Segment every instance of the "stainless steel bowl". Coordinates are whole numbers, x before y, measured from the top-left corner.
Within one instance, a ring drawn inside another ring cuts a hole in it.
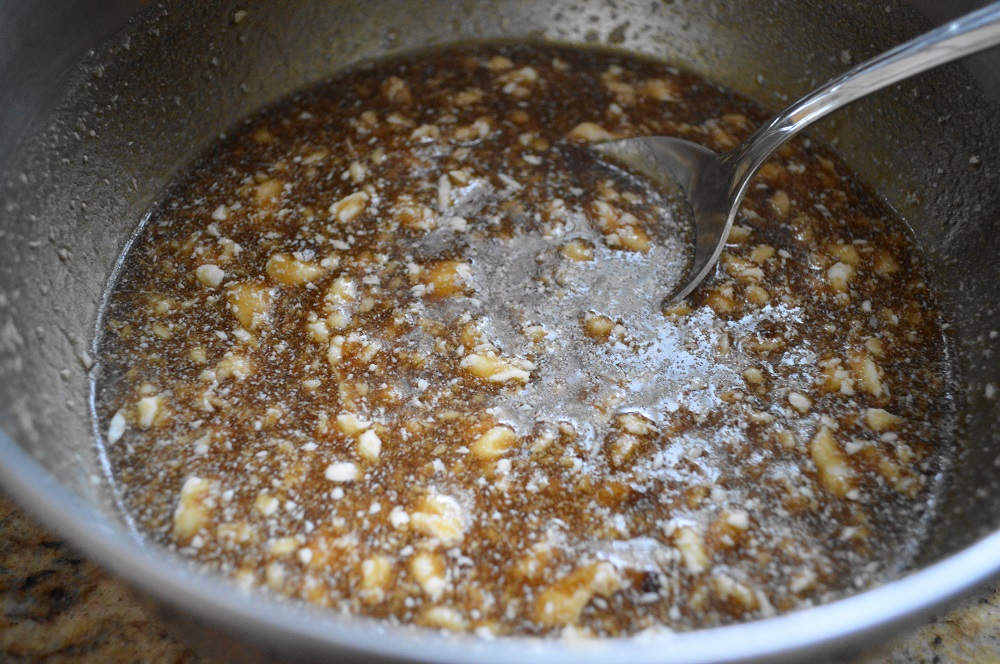
[[[389,1],[385,2],[280,0],[181,2],[41,0],[0,4],[0,170],[0,481],[17,500],[97,562],[127,580],[195,641],[236,659],[483,661],[701,662],[810,657],[851,652],[1000,572],[1000,413],[995,396],[1000,380],[998,285],[1000,281],[1000,142],[995,53],[927,75],[858,105],[816,130],[910,222],[942,286],[954,336],[961,453],[941,498],[933,534],[921,545],[918,570],[891,584],[828,605],[749,624],[668,636],[597,641],[584,646],[528,639],[478,640],[390,626],[239,591],[226,580],[209,577],[128,531],[107,485],[87,400],[96,314],[108,276],[134,229],[168,182],[217,135],[269,101],[354,62],[382,54],[455,40],[513,36],[608,44],[676,61],[775,108],[846,67],[928,27],[920,14],[897,2],[797,0],[621,0]],[[940,20],[967,7],[927,3],[924,9]],[[124,30],[100,43],[132,16]]]

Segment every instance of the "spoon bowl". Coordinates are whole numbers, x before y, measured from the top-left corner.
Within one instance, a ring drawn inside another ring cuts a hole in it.
[[[720,154],[687,140],[664,136],[626,138],[596,144],[592,149],[602,158],[641,176],[670,193],[680,193],[674,199],[686,201],[688,216],[693,219],[694,252],[685,276],[662,302],[666,308],[687,297],[709,274],[721,254],[743,197],[752,177],[775,151],[808,126],[832,112],[888,86],[933,68],[1000,44],[1000,1],[944,25],[861,64],[802,98],[756,131],[733,150]]]
[[[603,158],[647,179],[660,189],[674,193],[672,199],[688,206],[686,218],[694,220],[694,251],[685,278],[664,301],[663,306],[667,307],[687,297],[705,278],[714,266],[723,249],[749,178],[740,183],[735,181],[731,160],[696,143],[674,137],[657,136],[622,139],[598,144],[592,148]],[[735,185],[742,188],[737,192],[730,191]]]

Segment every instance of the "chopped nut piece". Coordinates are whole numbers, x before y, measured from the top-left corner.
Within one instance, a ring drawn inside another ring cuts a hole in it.
[[[138,423],[140,427],[147,429],[153,426],[159,413],[161,404],[163,400],[161,396],[155,396],[153,397],[144,397],[139,400],[137,407],[138,419]]]
[[[885,250],[880,250],[875,254],[874,265],[875,272],[882,276],[890,276],[898,272],[901,268],[898,262],[892,254]]]
[[[124,434],[127,424],[124,415],[120,409],[112,418],[107,431],[107,440],[109,444],[113,444],[119,441]]]
[[[444,557],[439,554],[427,552],[418,552],[410,561],[410,572],[423,590],[432,600],[438,600],[447,588],[448,584],[446,574],[447,570]]]
[[[278,562],[272,562],[267,567],[265,571],[265,581],[270,589],[277,591],[281,589],[286,577],[286,572],[284,566]]]
[[[329,156],[329,152],[324,149],[319,149],[311,152],[303,157],[301,163],[304,165],[312,165],[320,163]]]
[[[356,297],[357,293],[357,286],[355,282],[348,278],[344,277],[339,277],[334,279],[327,291],[326,300],[334,304],[353,301]]]
[[[539,595],[536,604],[536,619],[540,624],[551,627],[556,627],[572,625],[577,623],[584,608],[595,596],[608,597],[620,588],[622,582],[617,570],[608,562],[595,562],[574,571],[552,584]]]
[[[801,594],[810,591],[816,587],[817,578],[815,573],[811,569],[797,572],[793,575],[789,584],[789,590],[796,594]]]
[[[281,195],[285,184],[279,180],[273,179],[269,179],[260,183],[256,188],[254,196],[256,202],[261,205],[269,203]]]
[[[821,387],[825,393],[836,392],[849,396],[854,394],[854,379],[850,377],[850,373],[843,367],[840,358],[832,358],[818,363],[823,370],[823,379]]]
[[[757,245],[751,252],[750,259],[754,262],[760,264],[764,264],[775,255],[775,248],[769,245]]]
[[[750,515],[743,510],[732,510],[734,511],[725,512],[720,519],[728,526],[741,532],[747,530],[750,526]]]
[[[254,142],[264,145],[268,145],[274,143],[275,139],[274,135],[266,128],[261,127],[254,131],[252,135]]]
[[[545,340],[548,336],[548,332],[544,325],[530,325],[525,327],[522,331],[527,338],[536,343],[539,343]]]
[[[398,198],[390,210],[391,214],[404,227],[412,230],[429,231],[434,229],[437,225],[437,217],[435,212],[429,207],[415,201],[411,196],[403,195]]]
[[[268,552],[273,555],[278,556],[284,556],[294,552],[299,548],[299,543],[296,537],[283,537],[271,541],[268,546]]]
[[[844,293],[848,292],[848,285],[855,275],[855,269],[848,264],[839,262],[829,268],[827,272],[827,278],[831,286],[835,291]]]
[[[639,450],[640,442],[638,438],[634,435],[625,433],[616,435],[612,437],[608,448],[609,456],[609,462],[612,468],[619,470],[625,467],[636,455]]]
[[[255,510],[264,517],[269,517],[275,514],[278,510],[280,506],[279,500],[275,497],[265,492],[261,492],[255,500]]]
[[[527,383],[530,378],[530,371],[535,366],[527,361],[510,360],[497,356],[495,352],[491,351],[486,353],[476,353],[468,355],[461,360],[460,364],[461,368],[478,377],[493,382],[514,382]]]
[[[399,506],[395,506],[391,511],[389,516],[390,522],[394,528],[399,529],[410,523],[410,517],[408,513]]]
[[[661,79],[649,79],[643,85],[641,89],[643,95],[662,102],[670,102],[677,101],[679,92],[677,84],[671,80]]]
[[[729,354],[731,347],[730,339],[728,333],[723,332],[719,337],[717,344],[717,353],[721,356],[725,357]]]
[[[710,558],[703,539],[697,531],[687,526],[682,526],[675,531],[672,540],[674,545],[680,552],[685,569],[691,574],[699,574],[707,570],[710,564]]]
[[[367,168],[360,161],[353,161],[344,175],[354,184],[359,184],[363,182],[368,172]]]
[[[435,263],[420,275],[421,282],[427,286],[424,292],[427,296],[435,298],[444,298],[459,294],[465,290],[467,281],[471,275],[471,268],[466,262],[446,260]]]
[[[211,496],[212,488],[212,483],[200,477],[193,476],[186,479],[181,489],[179,501],[173,515],[173,525],[172,532],[173,536],[180,544],[187,544],[199,531],[208,526],[214,503]]]
[[[348,436],[355,436],[360,434],[369,429],[371,424],[356,415],[352,413],[343,413],[337,416],[337,424],[339,429]]]
[[[253,365],[249,358],[239,354],[229,353],[218,362],[215,368],[215,377],[220,382],[228,378],[233,377],[239,381],[243,380],[253,372]]]
[[[465,525],[463,511],[456,500],[450,496],[433,493],[425,497],[417,506],[410,516],[410,523],[415,530],[439,541],[445,546],[451,546],[461,541],[464,537]]]
[[[367,192],[363,191],[358,191],[347,196],[331,204],[329,211],[334,218],[343,223],[347,223],[353,220],[365,209],[370,198]]]
[[[155,302],[154,309],[155,313],[161,315],[165,315],[170,313],[173,307],[173,303],[168,299],[162,299]]]
[[[382,83],[380,92],[385,99],[391,104],[397,106],[407,106],[413,103],[413,98],[411,90],[407,83],[397,76],[391,76]]]
[[[651,249],[652,245],[649,235],[643,230],[634,225],[626,225],[616,231],[619,244],[628,250],[641,253],[646,253]]]
[[[491,428],[479,436],[470,447],[470,451],[476,456],[483,459],[495,459],[506,453],[517,441],[517,437],[513,429],[504,425],[500,425]]]
[[[871,395],[878,396],[883,393],[882,371],[874,361],[866,355],[858,355],[850,358],[848,362],[849,366],[855,377],[857,385],[863,390]]]
[[[827,252],[839,261],[855,268],[860,264],[861,258],[856,248],[850,244],[835,244],[827,246]]]
[[[764,279],[764,271],[753,262],[746,260],[728,252],[723,252],[720,257],[720,261],[728,273],[745,283],[756,282]]]
[[[588,213],[594,224],[602,231],[609,246],[616,247],[623,247],[628,250],[643,253],[647,252],[652,248],[652,244],[648,234],[638,226],[639,220],[635,216],[616,207],[602,200],[596,200],[587,206]]]
[[[266,271],[269,277],[282,284],[289,285],[301,285],[316,280],[323,272],[322,268],[313,263],[299,260],[289,254],[278,253],[271,256],[266,265]]]
[[[229,287],[228,293],[231,310],[237,320],[244,329],[252,331],[267,323],[273,306],[273,296],[271,290],[264,285],[243,283],[237,283]]]
[[[846,497],[849,491],[854,488],[854,481],[853,474],[829,429],[824,426],[819,430],[810,443],[810,454],[819,471],[820,484],[827,490],[841,498]]]
[[[706,304],[718,315],[723,315],[731,312],[735,309],[736,303],[734,299],[720,290],[711,289],[706,298]]]
[[[865,422],[873,431],[880,432],[884,430],[894,428],[903,422],[903,418],[892,414],[883,409],[877,408],[867,408],[865,414]]]
[[[584,316],[583,326],[586,335],[597,341],[607,341],[614,327],[614,321],[603,315],[588,312]]]
[[[328,362],[331,366],[336,367],[342,358],[342,351],[345,340],[344,336],[337,336],[330,340],[327,355]]]
[[[514,63],[508,58],[501,55],[495,55],[488,60],[485,65],[487,68],[495,72],[505,71],[514,68]]]
[[[452,135],[455,140],[461,142],[467,142],[485,139],[488,137],[492,129],[491,124],[488,118],[479,118],[471,124],[457,127],[456,127]]]
[[[385,597],[385,590],[392,578],[393,566],[391,560],[385,555],[376,555],[364,560],[361,564],[361,581],[360,585],[361,591],[360,596],[366,603],[381,603]]]
[[[752,236],[752,229],[742,224],[734,224],[731,229],[728,239],[728,243],[738,245],[745,243]]]
[[[784,348],[786,344],[785,340],[779,336],[774,336],[761,338],[757,336],[750,336],[740,340],[741,345],[747,350],[764,354]]]
[[[773,185],[778,185],[783,186],[788,184],[789,179],[788,174],[788,170],[779,164],[772,161],[766,163],[760,168],[759,173],[760,178]]]
[[[567,138],[580,141],[589,142],[596,142],[614,139],[615,136],[597,124],[592,122],[585,122],[577,125],[568,133]]]
[[[351,321],[351,317],[343,311],[338,310],[331,313],[327,318],[324,324],[327,329],[339,331],[347,329],[350,325]]]
[[[370,429],[362,433],[358,439],[358,450],[360,455],[364,458],[370,461],[374,461],[378,459],[380,455],[382,447],[382,441],[378,435],[374,430]]]
[[[654,422],[648,418],[638,413],[630,412],[620,414],[616,418],[616,424],[627,432],[631,434],[639,436],[653,434],[656,430],[656,426]]]
[[[425,610],[422,616],[422,622],[427,625],[457,632],[466,630],[468,626],[468,622],[460,612],[451,607],[439,606],[435,606]]]
[[[789,403],[794,409],[803,414],[808,413],[812,406],[811,400],[805,395],[798,392],[791,392],[788,396]]]
[[[770,300],[770,293],[763,288],[757,285],[751,285],[746,288],[745,293],[746,299],[750,302],[759,306],[766,305]]]
[[[313,341],[319,343],[326,343],[329,339],[330,326],[327,321],[318,318],[314,312],[310,312],[307,318],[306,328],[309,338]]]
[[[500,77],[499,80],[508,83],[516,83],[521,84],[534,83],[538,81],[538,70],[531,66],[523,67],[507,73]]]
[[[530,66],[526,66],[507,72],[498,77],[498,82],[503,84],[502,91],[515,97],[521,99],[530,96],[532,87],[539,81],[539,75],[536,69]]]
[[[481,89],[475,88],[471,88],[460,92],[455,95],[454,100],[455,104],[461,107],[470,106],[481,101],[484,97],[484,93]]]
[[[419,126],[412,131],[410,135],[411,140],[425,141],[440,138],[440,130],[436,125],[425,124]]]
[[[355,464],[351,462],[336,462],[327,467],[324,474],[327,479],[333,482],[352,482],[358,479],[359,472]]]
[[[216,288],[220,285],[226,276],[224,271],[216,265],[209,264],[199,266],[196,270],[196,276],[199,282],[210,288]]]
[[[770,202],[779,217],[786,217],[791,208],[791,200],[785,191],[779,189],[771,198]]]
[[[795,436],[792,432],[785,430],[779,430],[775,435],[779,444],[786,450],[790,450],[795,448],[797,443]]]
[[[727,575],[721,574],[712,578],[712,586],[716,596],[720,599],[737,605],[741,612],[757,610],[759,603],[757,598],[748,587],[736,581]]]
[[[684,316],[692,312],[692,308],[686,301],[682,301],[664,310],[664,314],[668,316]]]
[[[580,239],[574,239],[562,246],[560,250],[562,255],[571,260],[583,262],[594,260],[594,251],[593,246],[589,241]]]

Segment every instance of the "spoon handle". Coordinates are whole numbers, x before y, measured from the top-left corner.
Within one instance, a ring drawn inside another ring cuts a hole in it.
[[[804,97],[760,128],[732,155],[740,180],[750,177],[769,156],[785,142],[811,124],[842,107],[883,88],[938,66],[975,53],[1000,43],[1000,2],[995,2],[909,41],[857,66]]]

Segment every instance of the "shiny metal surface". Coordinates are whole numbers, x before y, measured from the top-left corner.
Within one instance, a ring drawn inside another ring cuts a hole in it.
[[[259,596],[246,596],[225,580],[209,577],[129,533],[109,491],[86,404],[91,347],[101,294],[119,254],[166,184],[214,138],[253,110],[343,67],[381,54],[459,39],[524,36],[616,46],[676,61],[777,109],[838,72],[927,29],[917,14],[894,2],[796,0],[552,1],[455,2],[258,0],[254,3],[170,1],[143,9],[144,3],[38,1],[0,4],[0,33],[20,36],[0,42],[0,145],[12,146],[0,156],[0,481],[11,495],[92,558],[129,581],[180,625],[183,636],[240,661],[383,661],[676,662],[809,660],[846,653],[887,634],[995,574],[1000,566],[1000,494],[995,463],[1000,455],[1000,357],[998,291],[1000,280],[1000,132],[996,132],[997,97],[984,95],[997,70],[975,60],[967,68],[950,65],[862,102],[813,127],[910,222],[940,281],[954,334],[961,454],[940,502],[934,537],[921,545],[921,569],[899,581],[849,599],[776,619],[690,634],[577,644],[516,640],[490,642],[393,627]],[[98,47],[112,26],[141,11],[123,31]],[[60,63],[80,62],[67,76]]]
[[[725,246],[729,233],[753,171],[737,180],[736,164],[726,158],[730,153],[721,155],[690,141],[673,137],[655,136],[620,139],[593,145],[592,150],[606,160],[627,170],[641,175],[669,194],[685,210],[679,215],[693,226],[694,250],[685,275],[671,289],[660,305],[665,310],[688,296],[713,270]]]
[[[944,64],[963,58],[1000,43],[1000,3],[994,3],[900,45],[857,66],[803,97],[758,129],[742,143],[725,154],[716,154],[690,141],[667,137],[638,137],[606,142],[593,147],[597,153],[622,166],[658,180],[668,178],[682,189],[693,217],[695,247],[688,273],[664,300],[663,306],[668,307],[689,295],[711,272],[722,253],[741,202],[752,178],[763,164],[786,142],[827,115],[884,88]]]

